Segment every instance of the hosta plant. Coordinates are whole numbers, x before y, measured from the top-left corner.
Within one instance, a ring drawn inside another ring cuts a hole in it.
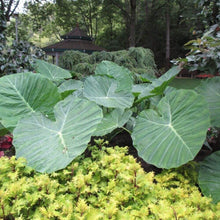
[[[180,71],[180,67],[173,67],[158,79],[154,79],[150,82],[142,76],[139,83],[135,84],[134,74],[127,69],[109,61],[103,61],[97,67],[94,75],[88,77],[82,81],[72,80],[67,81],[71,76],[68,72],[46,62],[37,60],[35,65],[36,73],[24,73],[1,77],[0,82],[0,107],[1,123],[8,129],[13,132],[14,139],[13,143],[16,149],[16,157],[26,157],[28,164],[38,171],[50,173],[64,168],[75,158],[84,152],[92,136],[103,136],[118,129],[124,129],[129,132],[140,157],[149,163],[162,168],[171,168],[181,166],[194,158],[200,150],[206,138],[207,131],[211,124],[219,126],[218,116],[219,90],[219,77],[214,78],[200,86],[196,91],[170,89],[166,88],[172,80]]]

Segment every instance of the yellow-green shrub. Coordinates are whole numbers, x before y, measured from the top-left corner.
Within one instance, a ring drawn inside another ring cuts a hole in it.
[[[0,219],[62,219],[170,219],[220,219],[220,204],[215,205],[211,203],[211,198],[203,197],[188,174],[185,170],[173,170],[165,171],[155,176],[153,172],[146,173],[131,155],[126,155],[127,151],[126,147],[122,148],[118,147],[110,148],[105,147],[103,141],[98,140],[98,146],[90,146],[89,148],[91,155],[82,160],[83,155],[76,159],[64,170],[50,174],[40,174],[25,166],[25,161],[20,157],[17,161],[14,156],[10,159],[4,157],[0,159]]]

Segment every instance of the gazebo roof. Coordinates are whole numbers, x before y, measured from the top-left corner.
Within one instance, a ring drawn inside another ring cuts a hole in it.
[[[61,36],[61,38],[66,39],[77,39],[88,40],[92,41],[92,38],[90,37],[82,30],[77,26],[78,27],[76,27],[71,31],[69,33],[65,33],[67,34]]]
[[[44,51],[49,52],[62,52],[66,50],[77,50],[90,53],[91,52],[96,51],[100,51],[105,50],[105,49],[96,45],[91,42],[93,41],[82,40],[66,39],[62,41],[48,46],[43,48]]]
[[[53,52],[63,52],[67,50],[77,50],[88,53],[91,53],[95,51],[100,51],[105,50],[105,49],[94,44],[93,45],[92,38],[88,36],[87,36],[85,32],[83,31],[77,26],[77,27],[68,33],[62,36],[63,40],[57,43],[50,45],[41,49],[48,53]]]

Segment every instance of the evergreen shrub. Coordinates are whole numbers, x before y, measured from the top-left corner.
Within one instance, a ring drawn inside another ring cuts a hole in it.
[[[212,203],[210,198],[202,197],[200,192],[195,185],[196,174],[194,164],[189,164],[180,168],[162,172],[161,174],[156,175],[152,172],[146,173],[131,155],[127,155],[128,147],[118,147],[110,148],[106,147],[107,142],[100,140],[95,140],[97,146],[90,146],[84,155],[78,157],[66,168],[60,171],[49,174],[40,174],[25,165],[25,160],[21,158],[17,159],[4,157],[0,159],[0,219],[33,219],[37,220],[46,219],[88,219],[92,220],[97,219],[167,219],[220,219],[220,202],[216,205]]]
[[[151,77],[155,77],[157,72],[153,54],[151,50],[144,48],[140,47],[134,48],[136,47],[132,47],[127,50],[122,50],[110,52],[103,51],[99,52],[95,52],[90,55],[77,51],[65,51],[60,57],[59,62],[59,66],[66,69],[73,71],[77,75],[89,75],[93,74],[95,69],[96,65],[105,60],[114,62],[119,65],[127,68],[135,74],[146,74]]]
[[[11,74],[15,74],[15,73],[32,71],[33,69],[32,64],[34,63],[34,59],[38,58],[45,59],[46,59],[44,51],[28,42],[20,41],[18,42],[14,41],[11,46],[4,44],[0,44],[0,76]]]

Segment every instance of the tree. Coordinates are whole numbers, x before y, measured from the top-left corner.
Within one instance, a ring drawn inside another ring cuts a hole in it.
[[[136,14],[137,0],[112,0],[110,1],[108,0],[104,1],[108,4],[111,4],[118,8],[123,17],[125,22],[126,28],[129,34],[128,40],[129,44],[129,47],[135,47],[136,45],[136,37],[135,39],[136,31]]]
[[[98,26],[100,22],[99,21],[101,12],[102,2],[101,0],[83,0],[79,1],[65,0],[57,0],[56,3],[56,9],[57,15],[56,20],[58,24],[63,26],[66,31],[69,31],[70,28],[72,28],[78,24],[87,31],[88,35],[95,38],[98,32]]]
[[[1,40],[2,43],[5,44],[5,38],[4,33],[7,27],[6,22],[10,20],[10,18],[14,13],[18,5],[20,0],[0,0],[0,28]]]
[[[47,1],[29,1],[25,3],[25,13],[20,13],[19,16],[18,35],[20,40],[33,42],[36,46],[44,46],[49,42],[54,42],[60,39],[60,35],[63,34],[63,30],[57,23],[55,19],[57,18],[55,4]],[[7,36],[14,40],[14,21],[12,18],[7,28]]]
[[[220,4],[219,0],[196,0],[197,6],[201,9],[201,13],[199,14],[203,16],[203,22],[207,29],[210,25],[211,26],[220,22],[220,14],[219,16],[220,8]]]
[[[165,66],[167,70],[169,69],[170,65],[170,0],[168,0],[166,6],[166,49],[165,62]]]
[[[132,46],[141,46],[152,49],[155,54],[155,58],[159,66],[162,67],[169,63],[169,60],[185,54],[183,44],[192,38],[192,30],[196,29],[204,29],[202,18],[204,21],[204,15],[197,16],[201,9],[195,3],[195,1],[187,0],[183,1],[179,0],[168,1],[164,0],[76,0],[57,0],[53,2],[46,0],[42,1],[36,0],[27,3],[27,9],[26,14],[20,16],[19,34],[23,34],[23,39],[30,39],[39,46],[44,46],[46,41],[44,40],[46,37],[48,44],[52,43],[56,40],[60,40],[60,36],[74,28],[77,24],[89,35],[95,39],[96,43],[104,47],[108,50],[118,50],[125,49]],[[213,13],[216,18],[217,5],[217,1],[210,1],[209,7],[213,9]]]
[[[1,5],[0,6],[1,10],[3,13],[5,17],[6,21],[9,21],[11,16],[13,15],[20,1],[21,0],[0,0]]]

